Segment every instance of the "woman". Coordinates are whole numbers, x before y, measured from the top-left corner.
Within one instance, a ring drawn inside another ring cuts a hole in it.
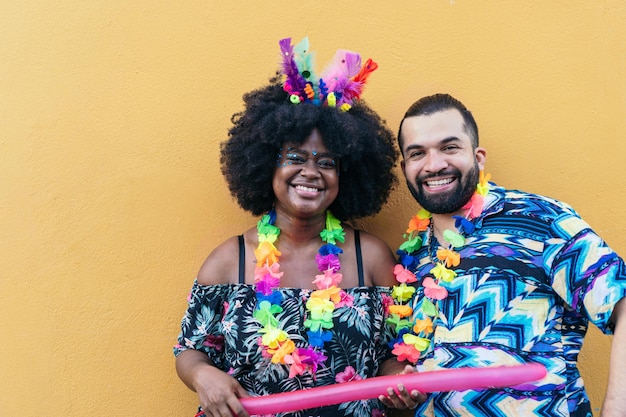
[[[181,379],[198,394],[201,406],[198,416],[248,416],[238,398],[333,384],[402,371],[404,366],[390,357],[384,323],[386,305],[391,302],[388,288],[394,285],[394,256],[384,242],[370,234],[355,230],[344,222],[379,212],[397,181],[392,171],[397,159],[392,133],[372,110],[358,100],[368,74],[377,67],[370,59],[362,68],[357,53],[338,51],[336,62],[318,78],[312,73],[306,38],[293,49],[288,38],[280,42],[283,58],[282,79],[273,78],[268,86],[244,95],[245,110],[233,116],[229,139],[221,147],[222,170],[231,192],[241,207],[261,217],[257,226],[223,242],[206,259],[193,286],[175,353],[177,371]],[[384,416],[384,407],[377,399],[293,412],[293,416]],[[384,402],[400,408],[415,406],[418,394],[401,390],[401,395],[390,394]]]

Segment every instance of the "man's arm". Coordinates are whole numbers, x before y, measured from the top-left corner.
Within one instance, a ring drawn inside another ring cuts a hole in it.
[[[615,307],[611,319],[615,324],[615,328],[612,343],[610,358],[609,380],[606,394],[603,405],[601,417],[626,417],[626,381],[624,381],[626,374],[626,299],[622,299]]]

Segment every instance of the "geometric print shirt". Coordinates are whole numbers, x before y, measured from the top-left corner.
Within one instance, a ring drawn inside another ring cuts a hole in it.
[[[439,314],[435,321],[429,350],[423,353],[417,365],[418,372],[450,368],[516,365],[527,363],[541,363],[547,368],[548,375],[540,381],[509,388],[430,393],[427,401],[418,407],[415,416],[592,416],[591,408],[577,365],[577,359],[590,321],[606,334],[612,333],[611,314],[616,303],[626,295],[626,270],[624,262],[567,204],[545,197],[502,188],[491,183],[483,213],[472,221],[477,228],[466,237],[465,245],[457,250],[461,256],[461,264],[453,270],[458,274],[451,282],[441,282],[450,295],[438,302]],[[424,233],[424,244],[417,254],[419,262],[415,271],[418,278],[416,295],[413,299],[414,312],[420,311],[424,288],[419,284],[434,266],[430,254],[439,246],[428,241],[428,234]]]

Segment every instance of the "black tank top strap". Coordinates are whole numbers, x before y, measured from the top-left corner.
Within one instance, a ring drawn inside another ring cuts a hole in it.
[[[243,234],[238,236],[239,248],[239,283],[244,285],[245,281],[245,247]]]
[[[358,278],[359,286],[362,287],[364,286],[364,279],[363,268],[361,248],[360,239],[360,231],[355,229],[354,232],[355,245],[357,265],[358,271]]]

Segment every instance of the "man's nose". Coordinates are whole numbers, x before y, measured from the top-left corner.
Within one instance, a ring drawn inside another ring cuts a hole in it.
[[[441,171],[446,168],[447,168],[448,164],[446,157],[442,154],[438,152],[429,152],[426,157],[424,168],[427,171],[436,173]]]

